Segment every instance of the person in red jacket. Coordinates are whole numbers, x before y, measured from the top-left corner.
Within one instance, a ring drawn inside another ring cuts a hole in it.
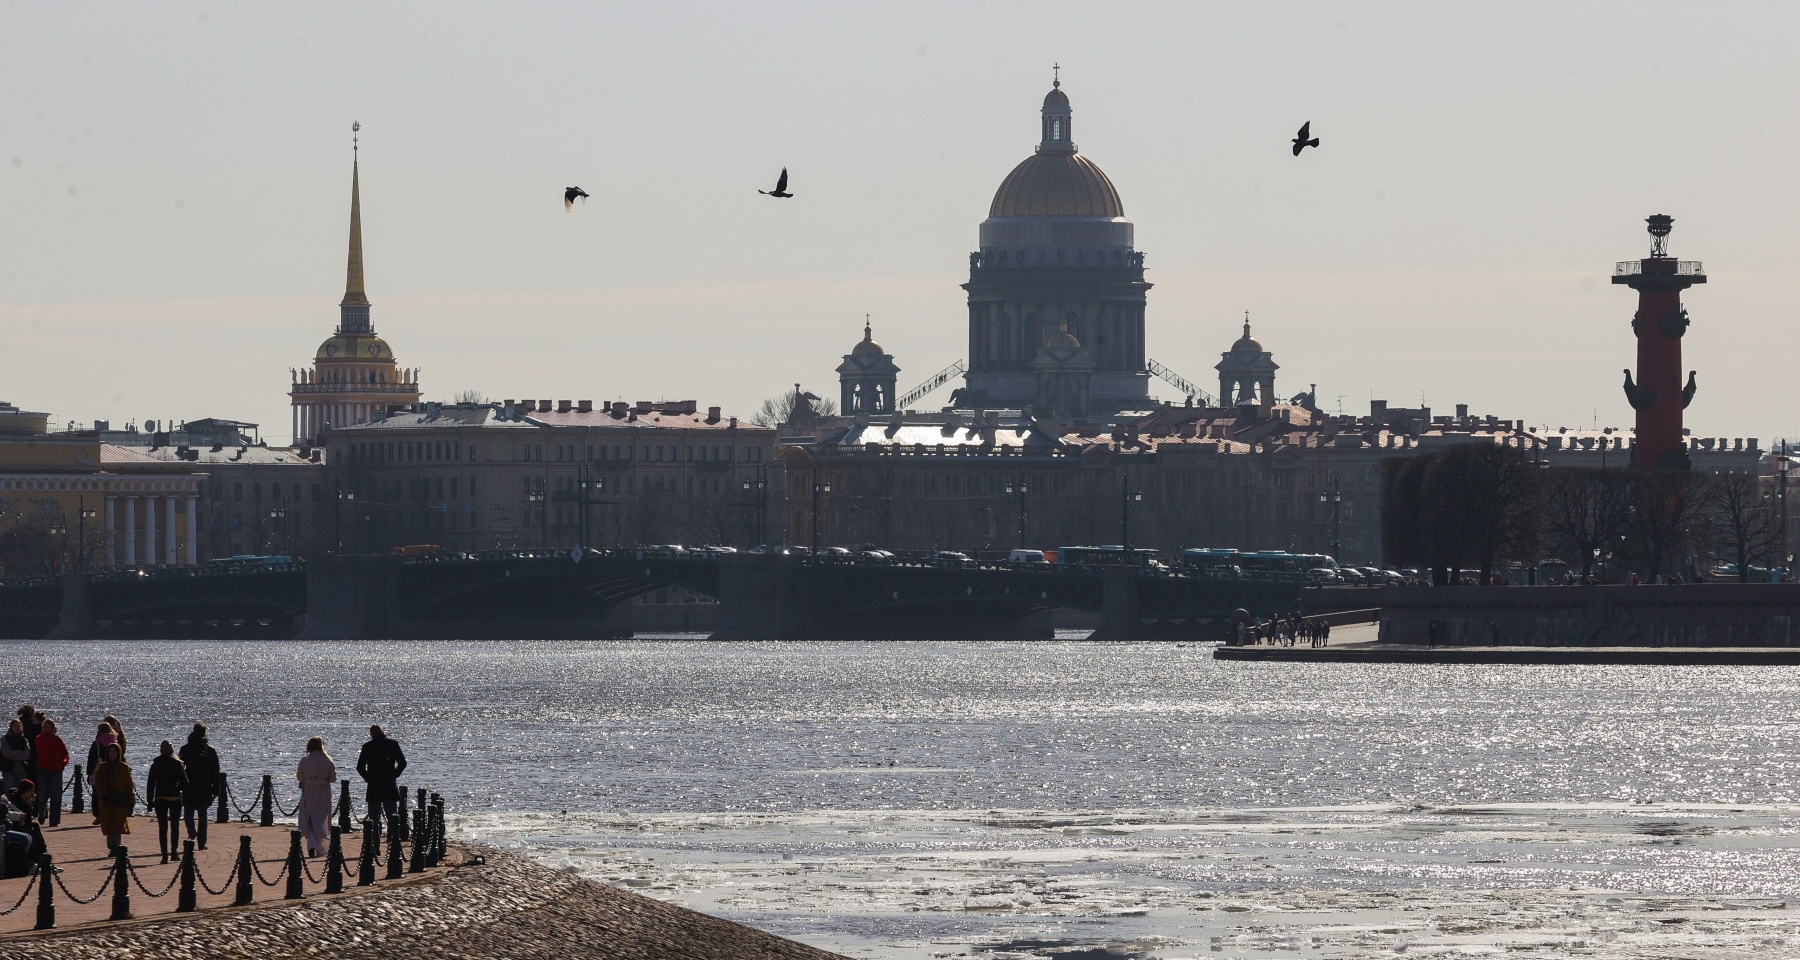
[[[54,720],[46,718],[35,740],[36,767],[34,777],[36,787],[37,819],[53,827],[60,825],[64,787],[63,777],[70,758],[66,744],[58,734],[58,726]]]

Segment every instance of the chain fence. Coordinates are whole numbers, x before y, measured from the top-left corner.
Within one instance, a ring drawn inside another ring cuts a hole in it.
[[[28,899],[39,882],[43,881],[43,873],[32,875],[18,901],[10,907],[0,911],[0,917],[7,916],[18,910]]]
[[[61,889],[64,895],[76,904],[85,905],[93,903],[106,893],[113,881],[115,874],[113,870],[109,869],[101,886],[93,896],[85,898],[75,895],[67,886],[61,875],[53,873],[56,886]]]
[[[230,891],[238,876],[241,864],[234,860],[233,867],[226,878],[218,889],[214,889],[211,885],[207,883],[197,861],[194,868],[197,884],[211,896],[223,896]]]
[[[143,883],[138,874],[138,869],[135,864],[131,864],[127,861],[130,877],[134,885],[142,892],[153,899],[167,896],[173,889],[180,878],[179,866],[165,887],[159,892],[153,892]]]

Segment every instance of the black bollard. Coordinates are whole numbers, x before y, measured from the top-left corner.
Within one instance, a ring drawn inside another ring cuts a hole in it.
[[[328,852],[325,890],[326,894],[337,894],[343,892],[343,853],[341,840],[342,830],[335,826],[331,828]]]
[[[110,919],[115,921],[129,919],[131,915],[130,892],[130,867],[128,850],[123,844],[114,849],[114,863],[112,911]]]
[[[218,802],[216,818],[216,824],[229,824],[228,793],[228,784],[226,775],[222,770],[219,774],[218,789]]]
[[[264,827],[269,827],[273,825],[273,794],[272,775],[264,774],[263,779],[261,796],[260,825]]]
[[[407,794],[405,788],[396,786],[397,796],[395,804],[398,815],[392,818],[393,822],[391,828],[399,834],[399,838],[404,841],[408,839],[408,820],[406,808]]]
[[[77,764],[74,768],[72,787],[72,799],[70,812],[74,814],[81,814],[85,812],[85,805],[83,788],[82,772],[83,768]]]
[[[427,843],[426,813],[421,809],[412,812],[413,822],[409,873],[421,873],[425,868],[425,858]]]
[[[419,787],[416,791],[417,807],[419,811],[424,812],[427,808],[427,790]],[[401,801],[404,802],[404,796]]]
[[[285,899],[301,899],[304,895],[304,864],[302,844],[302,833],[298,830],[291,830],[290,835],[290,846],[286,863],[287,877]]]
[[[387,852],[387,868],[385,878],[390,880],[402,878],[407,870],[402,850],[402,839],[398,828],[390,829]],[[395,823],[404,822],[405,816],[404,807],[400,807],[402,812],[393,819]]]
[[[236,869],[237,881],[234,905],[243,906],[252,903],[254,894],[253,876],[254,866],[251,849],[251,836],[241,834]]]
[[[433,839],[433,852],[432,865],[435,866],[442,862],[447,855],[447,830],[443,798],[439,795],[433,793],[432,817]]]
[[[35,929],[42,930],[56,928],[56,910],[54,900],[54,872],[51,854],[46,853],[39,856],[39,879],[40,886]]]
[[[367,886],[375,883],[375,861],[379,853],[379,822],[365,818],[364,822],[363,841],[359,859],[357,886]]]
[[[195,841],[185,839],[179,868],[180,876],[177,912],[192,912],[197,908],[195,848]]]
[[[338,827],[341,832],[348,833],[352,832],[351,809],[352,805],[351,794],[351,785],[349,779],[342,779],[340,783],[340,790],[338,816]]]

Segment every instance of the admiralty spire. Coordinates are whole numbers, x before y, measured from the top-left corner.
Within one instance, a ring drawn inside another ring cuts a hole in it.
[[[1133,223],[1126,219],[1118,191],[1100,168],[1079,152],[1072,135],[1072,106],[1058,79],[1044,99],[1040,119],[1041,139],[1034,154],[1017,165],[1002,182],[979,229],[980,249],[970,255],[968,373],[966,398],[993,408],[1032,405],[1068,416],[1105,415],[1149,406],[1144,317],[1147,290],[1141,253],[1134,249]],[[1056,377],[1044,377],[1046,348],[1056,355]],[[1061,356],[1079,348],[1085,357]]]
[[[418,402],[420,395],[416,369],[399,369],[390,346],[373,332],[370,303],[366,294],[361,223],[358,124],[353,124],[353,168],[346,284],[337,329],[319,346],[311,369],[292,369],[290,394],[293,420],[293,440],[296,447],[316,444],[323,430],[367,422],[395,407]]]

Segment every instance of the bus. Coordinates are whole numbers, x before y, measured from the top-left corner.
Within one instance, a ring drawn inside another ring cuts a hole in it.
[[[1180,560],[1182,567],[1191,572],[1207,576],[1236,576],[1241,574],[1240,560],[1240,551],[1233,548],[1188,548],[1183,551]]]
[[[1130,565],[1142,569],[1156,566],[1157,549],[1135,548],[1128,551],[1121,545],[1101,545],[1097,546],[1063,546],[1056,551],[1056,562],[1059,567],[1065,568],[1089,566],[1113,566]]]

